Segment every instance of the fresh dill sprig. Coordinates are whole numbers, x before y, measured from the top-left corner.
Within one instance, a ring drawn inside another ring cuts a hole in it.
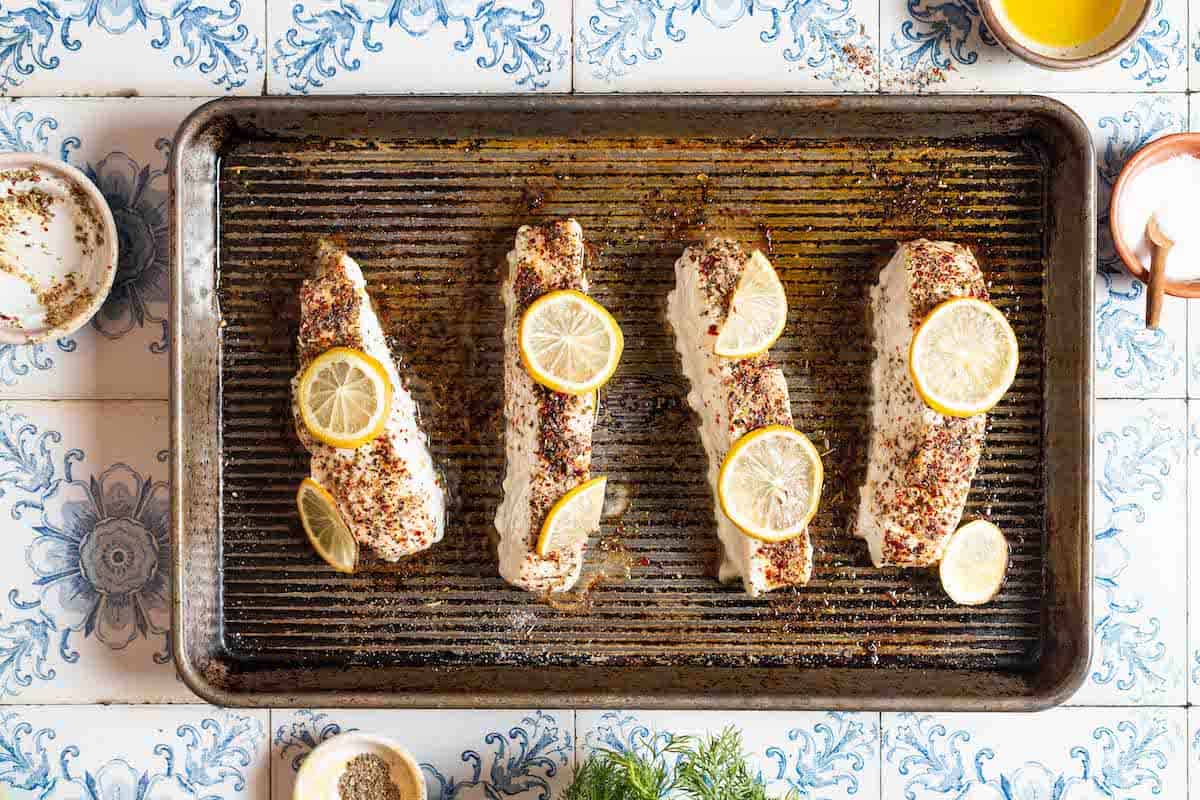
[[[576,772],[573,781],[562,795],[562,800],[659,800],[668,796],[690,800],[771,800],[761,779],[748,766],[740,732],[728,727],[718,735],[702,738],[675,736],[653,752],[599,750],[588,757]]]

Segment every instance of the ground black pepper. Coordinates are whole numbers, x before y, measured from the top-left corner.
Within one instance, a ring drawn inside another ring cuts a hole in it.
[[[350,760],[338,781],[338,793],[341,800],[414,800],[410,798],[404,798],[399,788],[391,779],[389,765],[378,756],[370,753],[363,753]]]

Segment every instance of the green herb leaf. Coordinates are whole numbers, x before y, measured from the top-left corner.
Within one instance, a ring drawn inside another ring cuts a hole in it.
[[[702,739],[691,737],[673,737],[657,752],[600,750],[588,757],[576,772],[572,783],[563,793],[562,800],[659,800],[668,796],[694,800],[771,800],[761,779],[748,765],[740,733],[735,729],[729,728],[719,734]],[[672,760],[675,765],[674,771],[668,766]]]

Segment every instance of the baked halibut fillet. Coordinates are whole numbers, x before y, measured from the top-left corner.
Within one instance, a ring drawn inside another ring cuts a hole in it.
[[[967,418],[947,417],[927,407],[916,392],[908,368],[908,353],[913,334],[930,311],[942,301],[957,297],[989,298],[985,280],[970,249],[954,243],[920,240],[901,244],[871,291],[870,304],[873,319],[875,359],[872,368],[872,428],[869,446],[868,469],[855,524],[855,534],[867,541],[875,566],[921,567],[939,563],[947,541],[960,521],[980,457],[985,434],[986,414]]]
[[[504,331],[505,365],[504,393],[506,472],[503,482],[503,499],[494,518],[499,537],[498,554],[500,575],[509,583],[531,592],[560,592],[570,589],[578,581],[583,563],[584,543],[577,543],[542,557],[535,552],[540,530],[552,506],[570,490],[589,479],[592,450],[592,433],[596,416],[595,393],[580,396],[558,393],[535,382],[524,368],[519,351],[518,328],[523,313],[535,299],[551,291],[572,289],[587,293],[588,285],[584,272],[585,246],[582,230],[575,219],[536,226],[524,226],[518,230],[514,248],[507,255],[508,273],[500,288],[507,315]]]
[[[310,475],[335,498],[339,512],[357,540],[390,562],[426,549],[443,538],[445,522],[445,498],[442,480],[433,463],[425,434],[418,425],[415,401],[402,383],[368,294],[361,268],[347,253],[324,240],[319,244],[314,275],[303,283],[300,293],[301,315],[298,342],[300,369],[292,382],[294,424],[299,439],[311,455]],[[375,358],[384,367],[392,388],[392,407],[383,432],[375,439],[355,449],[337,448],[314,439],[302,421],[297,404],[299,377],[312,360],[327,350],[339,346],[357,349]]]
[[[708,478],[713,494],[718,537],[724,550],[718,576],[723,582],[741,578],[746,592],[754,596],[782,587],[807,584],[812,572],[812,547],[807,531],[782,543],[768,544],[747,536],[726,517],[716,499],[719,470],[730,447],[747,432],[772,424],[793,425],[787,383],[781,370],[765,354],[743,359],[723,358],[715,354],[715,343],[737,283],[751,256],[734,240],[716,238],[687,248],[675,264],[676,287],[668,296],[668,317],[689,386],[688,402],[700,418],[699,432],[708,458]]]

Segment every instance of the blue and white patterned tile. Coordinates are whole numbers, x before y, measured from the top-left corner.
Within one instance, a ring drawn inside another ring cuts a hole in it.
[[[1186,403],[1182,401],[1101,400],[1097,403],[1095,423],[1093,653],[1088,680],[1071,701],[1074,705],[1183,705],[1187,698],[1188,651],[1187,646],[1187,518]]]
[[[577,91],[797,91],[875,91],[878,86],[878,4],[870,0],[575,0],[574,86]]]
[[[1184,91],[1188,79],[1187,0],[1154,0],[1153,16],[1142,33],[1126,52],[1102,66],[1073,72],[1056,72],[1033,67],[1009,54],[985,27],[977,0],[890,0],[881,4],[881,86],[884,92],[1001,92],[1040,93],[1070,91]]]
[[[1189,660],[1188,703],[1200,702],[1200,542],[1197,538],[1200,534],[1200,403],[1193,400],[1188,403],[1187,435],[1188,495],[1188,533],[1187,547],[1189,570],[1188,646]]]
[[[308,753],[321,742],[341,732],[356,730],[390,736],[409,750],[421,765],[431,800],[497,800],[504,797],[519,800],[548,800],[559,795],[571,776],[574,749],[574,713],[570,711],[354,710],[325,710],[299,709],[272,711],[271,776],[272,800],[291,800],[295,774]]]
[[[1192,706],[1187,709],[1189,740],[1189,798],[1195,798],[1200,797],[1200,708]]]
[[[265,0],[19,0],[4,3],[0,17],[0,92],[15,95],[193,96],[231,94],[259,94],[263,87],[266,45]]]
[[[571,0],[305,0],[268,0],[268,22],[272,40],[269,57],[268,91],[273,94],[344,93],[456,93],[536,91],[565,92],[571,90]]]
[[[772,797],[820,798],[826,800],[883,798],[880,792],[879,755],[879,714],[869,713],[802,712],[742,712],[578,711],[577,716],[577,758],[582,760],[597,749],[624,751],[634,749],[644,753],[660,753],[669,735],[713,735],[732,725],[742,732],[744,749],[753,760]]]
[[[0,791],[15,800],[267,800],[269,789],[267,729],[269,713],[265,711],[227,711],[208,706],[128,707],[15,706],[0,710]]]
[[[1109,230],[1109,200],[1113,186],[1124,163],[1149,141],[1187,129],[1187,98],[1183,95],[1072,94],[1053,95],[1073,108],[1089,125],[1097,152],[1098,178],[1098,268],[1095,285],[1095,393],[1100,398],[1185,397],[1187,388],[1186,351],[1187,325],[1187,302],[1178,298],[1165,298],[1160,329],[1147,331],[1144,322],[1145,286],[1130,277],[1116,253]]]
[[[1013,800],[1017,799],[1074,800],[1116,798],[1123,800],[1183,800],[1187,795],[1187,722],[1185,709],[1062,709],[1034,714],[883,714],[883,796],[890,799],[923,800]]]
[[[194,702],[194,697],[177,678],[170,653],[170,573],[167,407],[163,402],[66,401],[0,404],[0,702]]]
[[[61,157],[83,170],[97,183],[113,210],[119,233],[119,262],[114,287],[100,313],[80,332],[52,343],[34,346],[0,345],[0,396],[7,398],[167,398],[167,306],[169,282],[168,183],[166,168],[172,138],[182,119],[202,101],[195,99],[29,99],[6,103],[0,110],[0,150],[21,150],[42,152]]]

